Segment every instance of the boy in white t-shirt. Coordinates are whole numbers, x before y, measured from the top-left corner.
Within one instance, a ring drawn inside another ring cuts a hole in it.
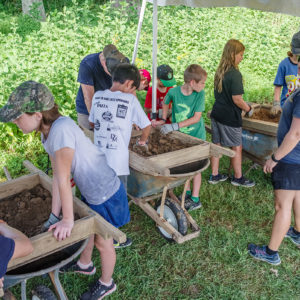
[[[128,148],[131,136],[132,125],[135,124],[142,129],[142,134],[138,142],[140,146],[145,146],[151,130],[151,124],[141,105],[135,95],[133,94],[140,84],[140,75],[139,71],[135,66],[128,64],[121,64],[113,71],[112,78],[113,83],[111,88],[104,91],[97,91],[93,97],[89,118],[92,127],[94,127],[94,142],[105,154],[108,164],[116,173],[124,185],[126,190],[127,184],[127,177],[129,174],[129,152]],[[130,245],[131,240],[124,245],[115,245],[116,248],[123,247]]]

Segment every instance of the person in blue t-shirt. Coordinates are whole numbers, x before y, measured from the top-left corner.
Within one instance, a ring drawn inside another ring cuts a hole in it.
[[[278,252],[282,240],[286,237],[290,239],[295,245],[300,246],[300,88],[298,88],[287,99],[283,107],[280,121],[278,127],[277,138],[279,147],[271,157],[265,164],[264,169],[265,173],[272,173],[272,183],[274,188],[275,204],[275,216],[270,240],[268,246],[258,246],[251,243],[248,247],[248,251],[250,255],[259,260],[265,261],[274,265],[278,265],[281,261]],[[294,227],[290,227],[291,221],[291,210],[293,210],[295,223]]]
[[[274,83],[274,98],[272,112],[275,114],[279,112],[285,101],[290,94],[297,88],[295,85],[298,72],[298,57],[300,54],[300,31],[293,35],[291,43],[291,51],[287,52],[288,57],[281,61],[279,65]]]
[[[34,250],[30,241],[24,234],[17,230],[9,226],[2,220],[0,220],[0,288],[3,288],[4,280],[4,276],[6,272],[8,264],[10,260],[28,255]]]
[[[88,55],[81,61],[77,80],[80,84],[76,99],[76,103],[77,119],[79,125],[85,128],[90,129],[88,118],[91,107],[92,101],[93,96],[96,91],[109,89],[112,84],[111,74],[113,69],[120,63],[129,63],[129,59],[119,52],[115,45],[110,44],[110,45],[105,46],[102,52]]]

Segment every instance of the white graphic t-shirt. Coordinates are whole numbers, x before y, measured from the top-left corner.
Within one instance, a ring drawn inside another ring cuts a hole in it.
[[[94,95],[92,102],[92,105],[89,117],[90,122],[94,123],[94,143],[105,153],[109,166],[116,172],[118,176],[129,174],[129,154],[128,147],[131,135],[132,125],[133,123],[137,125],[142,129],[151,124],[138,100],[134,95],[120,92],[121,91],[111,92],[109,89],[104,91],[97,91]]]

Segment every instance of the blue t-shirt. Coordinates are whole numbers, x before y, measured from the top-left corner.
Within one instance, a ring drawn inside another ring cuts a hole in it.
[[[295,64],[291,61],[289,57],[287,57],[279,64],[275,80],[274,81],[274,85],[278,86],[282,86],[281,99],[281,106],[283,106],[288,94],[289,94],[295,89],[294,84],[295,81],[297,76],[298,69],[297,64]]]
[[[99,53],[91,54],[87,56],[81,61],[78,75],[77,82],[88,85],[94,86],[95,92],[100,90],[102,91],[108,89],[112,86],[112,80],[111,76],[107,74],[104,70],[102,65],[101,65],[99,56],[101,52]],[[76,102],[76,112],[87,115],[89,114],[85,104],[81,84],[77,93]]]
[[[1,278],[5,275],[7,268],[7,266],[10,260],[13,255],[15,247],[15,243],[12,239],[4,237],[5,236],[0,235],[0,278]]]
[[[282,113],[278,127],[277,137],[278,141],[278,145],[280,146],[285,136],[288,132],[290,129],[293,117],[300,118],[300,89],[297,89],[292,96],[288,98],[283,107]],[[290,164],[300,164],[300,141],[294,148],[291,152],[281,159],[282,162]]]

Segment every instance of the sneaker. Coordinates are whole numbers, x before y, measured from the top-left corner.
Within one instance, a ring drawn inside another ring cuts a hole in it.
[[[99,300],[104,298],[104,297],[109,295],[115,291],[117,287],[116,286],[116,285],[113,280],[112,283],[110,286],[106,286],[102,284],[101,283],[98,279],[90,288],[88,291],[81,295],[80,300]]]
[[[299,235],[294,232],[294,228],[292,227],[290,227],[286,235],[284,236],[290,238],[293,243],[298,246],[300,246],[300,235]]]
[[[225,174],[220,174],[220,173],[217,175],[210,175],[210,177],[208,181],[211,184],[216,184],[220,182],[226,181],[228,178],[229,177]]]
[[[197,202],[196,202],[191,199],[191,195],[188,195],[186,194],[184,206],[187,211],[190,211],[195,210],[199,208],[201,208],[202,204],[201,204],[200,200]],[[181,202],[181,196],[180,196],[178,198]]]
[[[251,187],[255,186],[255,182],[246,178],[243,176],[240,178],[235,178],[233,175],[233,178],[231,180],[231,184],[235,186]]]
[[[96,272],[96,267],[93,265],[87,268],[88,269],[83,269],[78,266],[77,261],[71,261],[71,262],[61,268],[60,268],[59,272],[62,273],[70,273],[68,272],[78,273],[86,275],[94,275]]]
[[[275,265],[279,265],[281,262],[280,258],[278,253],[271,255],[266,252],[266,246],[261,246],[261,247],[254,244],[249,244],[248,247],[248,253],[254,258],[258,260],[264,261],[270,264]]]
[[[120,243],[115,240],[113,240],[113,244],[115,249],[124,248],[130,246],[132,243],[132,239],[127,237],[127,239],[124,243]]]

